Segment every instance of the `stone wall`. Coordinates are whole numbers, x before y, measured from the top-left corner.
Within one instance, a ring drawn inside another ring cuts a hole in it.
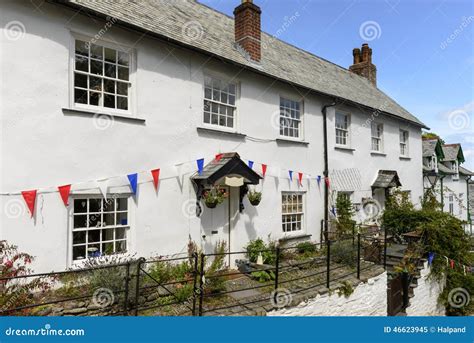
[[[420,276],[418,280],[418,286],[414,290],[414,295],[410,300],[410,304],[405,311],[408,316],[445,316],[445,309],[443,305],[438,304],[438,298],[444,287],[444,282],[440,282],[429,277],[430,269],[425,261],[424,267],[420,272]]]
[[[267,316],[387,316],[387,275],[384,271],[383,273],[369,279],[365,282],[362,282],[355,287],[353,292],[349,297],[341,296],[336,292],[327,293],[323,295],[318,295],[314,298],[300,304],[294,307],[290,307],[268,312]]]

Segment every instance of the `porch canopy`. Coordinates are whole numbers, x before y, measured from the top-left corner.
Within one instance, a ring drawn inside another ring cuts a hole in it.
[[[372,189],[380,188],[385,189],[402,186],[398,175],[396,171],[388,170],[379,170],[378,174],[376,179],[372,185]]]
[[[243,179],[244,185],[253,184],[257,185],[262,177],[247,165],[235,151],[231,153],[225,153],[221,155],[220,159],[216,159],[204,166],[201,175],[195,174],[192,178],[195,184],[202,187],[214,185],[218,181],[227,176],[230,177],[242,177]]]

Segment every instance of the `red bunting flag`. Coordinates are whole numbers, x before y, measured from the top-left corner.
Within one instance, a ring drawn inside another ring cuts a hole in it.
[[[451,259],[450,262],[451,269],[454,269],[455,261]]]
[[[300,185],[302,185],[303,172],[302,174],[302,172],[298,172],[298,180]]]
[[[157,169],[151,170],[151,172],[153,179],[153,183],[156,191],[158,189],[158,185],[159,179],[160,170],[159,168]]]
[[[21,192],[24,199],[30,211],[31,215],[32,218],[34,214],[37,190],[31,190],[29,191],[23,191]]]
[[[68,206],[68,200],[70,192],[71,187],[70,183],[69,185],[65,185],[61,186],[58,187],[59,192],[65,206]]]
[[[262,164],[262,174],[264,178],[266,173],[267,169],[267,165],[266,164]]]
[[[325,182],[327,187],[329,188],[330,184],[329,177],[325,177]]]
[[[217,154],[215,156],[215,162],[219,162],[220,160],[223,156],[223,154],[221,153]]]

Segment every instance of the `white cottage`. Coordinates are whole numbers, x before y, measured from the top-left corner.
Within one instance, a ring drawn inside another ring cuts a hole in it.
[[[417,200],[422,193],[421,170],[421,122],[376,87],[370,48],[366,45],[354,51],[354,65],[348,70],[290,45],[260,31],[260,8],[250,1],[243,2],[234,11],[235,19],[193,1],[77,1],[47,2],[2,1],[0,5],[2,86],[1,90],[2,156],[1,200],[2,206],[0,237],[37,257],[35,271],[63,270],[89,257],[125,252],[145,256],[185,253],[190,239],[210,252],[218,240],[225,241],[231,251],[241,250],[249,240],[270,235],[273,239],[320,240],[323,220],[329,217],[332,196],[338,191],[348,193],[356,204],[374,196],[382,202],[387,188],[399,184]],[[212,210],[204,205],[202,195],[213,184],[220,185],[229,196]],[[251,205],[246,194],[248,189],[261,191],[264,197],[257,207]]]

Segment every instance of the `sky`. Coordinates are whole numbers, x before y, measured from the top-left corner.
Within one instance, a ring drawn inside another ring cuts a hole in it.
[[[352,64],[352,49],[366,43],[373,49],[373,62],[377,67],[377,86],[416,116],[448,143],[461,143],[466,160],[465,167],[474,170],[474,1],[470,0],[274,0],[253,0],[262,10],[262,30],[282,40],[346,68]],[[198,0],[204,4],[233,17],[233,9],[239,4],[240,0]]]

